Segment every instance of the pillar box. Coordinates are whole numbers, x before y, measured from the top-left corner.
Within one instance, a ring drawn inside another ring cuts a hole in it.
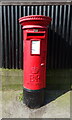
[[[31,16],[21,17],[19,20],[19,22],[22,26],[23,32],[23,94],[24,92],[23,97],[23,101],[28,107],[33,108],[37,108],[43,105],[44,101],[44,89],[46,86],[46,64],[47,48],[48,33],[48,29],[47,27],[50,22],[51,22],[51,18],[49,17],[44,16],[40,15],[29,15]]]

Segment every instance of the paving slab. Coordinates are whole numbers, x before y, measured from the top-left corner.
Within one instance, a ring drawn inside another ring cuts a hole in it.
[[[3,91],[2,94],[2,118],[70,118],[70,97],[71,91],[64,92],[55,90],[53,91],[46,91],[46,98],[45,105],[37,109],[32,109],[28,108],[24,103],[23,105],[23,102],[19,100],[19,94],[22,93],[22,90],[14,91],[15,90],[11,90],[9,91]],[[54,93],[56,97],[54,98],[53,99]],[[56,95],[57,93],[57,97]]]

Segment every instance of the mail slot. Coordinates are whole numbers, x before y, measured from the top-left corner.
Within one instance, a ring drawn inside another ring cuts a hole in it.
[[[47,48],[48,31],[47,25],[51,22],[51,18],[49,17],[44,16],[40,15],[31,15],[33,16],[28,16],[20,18],[19,20],[20,24],[24,27],[22,27],[23,31],[23,94],[24,92],[23,98],[23,102],[28,106],[31,108],[37,108],[43,105],[44,103],[44,90],[46,86],[46,64]]]
[[[41,39],[45,39],[45,35],[46,37],[45,32],[46,31],[41,32],[43,31],[37,32],[32,31],[32,32],[27,30],[26,33],[27,38],[25,39],[34,39],[32,38],[36,39],[34,38],[39,39],[40,38]],[[34,28],[34,30],[35,30],[35,29]]]

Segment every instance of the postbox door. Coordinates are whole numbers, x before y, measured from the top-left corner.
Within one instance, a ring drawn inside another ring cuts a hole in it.
[[[32,65],[36,67],[33,67],[33,70],[32,70],[34,74],[33,76],[35,76],[36,80],[37,87],[39,84],[41,88],[47,87],[46,86],[46,59],[47,49],[46,51],[47,47],[46,49],[47,42],[46,44],[47,40],[45,39],[43,40],[39,39],[35,39],[37,40],[32,40],[31,43],[31,57],[33,58],[32,61],[31,65],[34,64]],[[32,79],[33,81],[33,78]]]

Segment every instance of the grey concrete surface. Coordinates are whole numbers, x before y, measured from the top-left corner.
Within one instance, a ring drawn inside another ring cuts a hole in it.
[[[47,78],[47,83],[48,87],[51,86],[49,91],[47,88],[46,91],[46,96],[45,105],[40,108],[36,109],[31,109],[26,106],[23,102],[18,99],[20,94],[21,92],[22,94],[22,83],[23,81],[22,70],[13,70],[1,69],[0,71],[0,75],[2,79],[2,82],[0,82],[2,85],[2,92],[0,88],[0,119],[1,117],[4,118],[70,118],[72,109],[71,105],[72,105],[71,99],[72,95],[72,92],[68,90],[69,86],[70,86],[70,82],[72,79],[72,70],[54,70],[48,71]],[[66,86],[68,87],[65,87]],[[52,89],[53,88],[55,89]]]
[[[72,4],[72,1],[70,0],[35,0],[37,1],[33,0],[18,0],[20,1],[16,0],[15,1],[13,0],[1,0],[0,3],[0,5],[59,5]]]
[[[53,100],[52,98],[50,102],[50,99],[48,103],[47,101],[46,104],[40,108],[36,109],[32,109],[28,108],[25,104],[24,105],[22,101],[19,101],[18,97],[19,95],[22,91],[23,90],[16,91],[12,90],[10,91],[6,91],[2,92],[2,118],[70,118],[70,94],[71,92],[69,91],[65,93],[64,93],[58,97]],[[54,93],[58,94],[58,92],[63,92],[61,91],[50,91],[52,92],[48,92],[53,96],[55,95],[53,95]],[[48,96],[49,96],[47,93],[47,98],[48,100]]]
[[[2,91],[0,91],[0,120],[1,120],[2,116]]]

